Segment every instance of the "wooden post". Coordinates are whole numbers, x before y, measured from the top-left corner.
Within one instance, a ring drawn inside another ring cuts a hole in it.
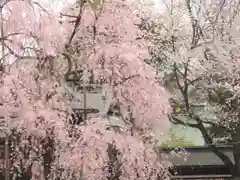
[[[5,133],[5,137],[6,135],[5,140],[5,180],[10,180],[10,175],[9,158],[9,142],[8,125],[8,118],[6,124],[7,126],[5,130],[4,129]],[[5,52],[4,37],[3,39],[4,35],[4,32],[3,21],[4,23],[3,18],[4,20],[3,15],[3,7],[1,7],[0,10],[1,22],[0,26],[1,30],[1,39],[2,37],[1,43],[2,59],[0,63],[2,66],[3,68],[3,64],[5,63]],[[5,2],[2,0],[0,4],[2,6]]]
[[[87,111],[86,113],[87,105],[87,92],[85,91],[87,91],[85,83],[84,84],[83,90],[84,92],[84,108],[83,106],[84,110],[84,121],[88,120],[87,119]]]
[[[5,52],[4,37],[4,23],[3,25],[4,21],[3,12],[3,8],[2,6],[5,2],[2,0],[1,0],[0,5],[1,5],[0,12],[1,19],[0,23],[1,21],[0,27],[1,25],[0,29],[1,27],[1,53],[2,55],[0,63],[3,67],[3,65],[5,61]]]
[[[10,180],[10,173],[9,160],[10,156],[9,158],[9,136],[8,132],[5,132],[6,135],[5,140],[5,180]]]
[[[9,128],[8,119],[0,118],[5,120],[0,123],[4,122],[4,126],[2,123],[1,125],[1,129],[0,129],[3,133],[4,132],[5,137],[4,140],[4,162],[5,178],[3,179],[8,180],[10,180],[10,160],[9,162],[10,157],[9,142]]]

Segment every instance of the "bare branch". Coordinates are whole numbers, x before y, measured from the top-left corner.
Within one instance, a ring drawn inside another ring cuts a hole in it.
[[[184,99],[186,108],[188,111],[190,107],[188,97],[188,89],[189,85],[188,81],[189,81],[187,77],[188,75],[189,68],[188,67],[189,63],[189,59],[187,63],[184,63],[184,73],[181,72],[178,68],[175,62],[174,65],[174,74],[176,79],[177,85]],[[176,72],[180,72],[180,73],[183,77],[184,81],[184,85],[182,85],[180,84],[180,80],[178,76],[178,73]],[[195,80],[197,80],[196,78]]]
[[[77,31],[77,29],[79,26],[81,22],[83,10],[84,5],[85,1],[84,0],[80,0],[81,4],[80,2],[80,7],[79,12],[77,18],[75,22],[74,28],[71,35],[70,36],[69,40],[68,45],[70,48],[73,39]]]
[[[173,66],[174,66],[174,70],[173,68],[174,72],[174,74],[176,79],[177,85],[181,93],[184,94],[184,90],[181,84],[180,85],[180,80],[177,73],[177,68],[178,70],[176,63],[176,61]]]

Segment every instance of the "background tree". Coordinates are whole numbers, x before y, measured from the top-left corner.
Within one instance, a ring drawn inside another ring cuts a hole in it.
[[[238,100],[238,95],[239,59],[238,53],[239,46],[238,37],[239,1],[203,1],[199,2],[191,1],[178,1],[173,0],[169,1],[165,1],[165,10],[157,15],[156,18],[151,20],[143,19],[140,27],[145,33],[145,38],[151,41],[153,45],[149,47],[151,54],[151,58],[145,61],[150,64],[158,70],[159,82],[165,86],[172,94],[170,101],[174,112],[168,117],[172,123],[199,129],[202,134],[206,144],[211,147],[214,151],[226,165],[234,166],[228,157],[227,157],[217,149],[216,142],[212,134],[207,127],[220,128],[230,137],[236,133],[233,124],[237,125],[239,121]]]

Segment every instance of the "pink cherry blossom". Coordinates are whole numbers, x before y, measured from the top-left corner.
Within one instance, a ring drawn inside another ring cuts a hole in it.
[[[167,115],[171,111],[168,101],[169,95],[155,79],[155,70],[143,62],[148,56],[148,42],[139,38],[141,33],[136,24],[140,22],[133,6],[125,1],[119,0],[108,0],[96,9],[92,8],[87,0],[82,10],[79,6],[81,0],[77,4],[64,7],[61,14],[56,13],[48,14],[40,5],[42,1],[17,1],[5,1],[4,12],[4,35],[7,36],[2,42],[6,56],[2,58],[7,65],[14,56],[15,61],[11,66],[5,65],[5,71],[1,75],[1,106],[0,110],[1,116],[5,117],[12,129],[12,170],[14,175],[31,175],[32,179],[54,179],[58,177],[62,179],[79,179],[82,175],[85,180],[108,179],[112,176],[118,176],[120,180],[147,179],[152,180],[168,178],[167,169],[169,165],[155,148],[154,141],[146,140],[148,138],[154,138],[154,134],[167,131],[168,125]],[[63,74],[64,68],[56,69],[58,65],[68,66],[66,54],[74,61],[77,70],[84,68],[84,80],[88,83],[89,70],[93,70],[96,80],[105,79],[106,83],[102,86],[109,95],[109,104],[119,103],[126,127],[118,131],[110,126],[106,114],[93,118],[88,118],[84,125],[71,125],[69,116],[72,112],[64,85],[65,81]],[[116,155],[111,151],[118,151]],[[79,24],[76,23],[80,16]]]

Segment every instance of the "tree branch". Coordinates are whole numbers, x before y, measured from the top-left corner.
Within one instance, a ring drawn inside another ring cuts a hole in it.
[[[80,0],[80,7],[78,15],[76,20],[75,21],[75,22],[74,28],[70,36],[68,44],[68,47],[70,47],[73,39],[77,31],[77,29],[80,25],[82,17],[84,2],[85,4],[85,0]]]
[[[177,85],[181,93],[184,94],[184,90],[181,84],[180,85],[180,80],[177,73],[178,69],[176,63],[175,61],[173,66],[174,68],[173,67],[174,73],[174,75],[176,79]]]
[[[196,124],[185,122],[181,120],[174,116],[169,116],[169,119],[172,123],[199,129],[202,134],[205,141],[212,149],[215,154],[220,158],[225,165],[229,166],[233,171],[234,167],[233,163],[231,160],[231,159],[218,149],[213,143],[213,141],[203,124],[204,123],[200,118],[199,116],[192,114],[194,113],[190,111],[190,107],[188,97],[188,86],[189,86],[187,78],[188,74],[188,63],[184,64],[184,73],[181,73],[184,79],[184,83],[183,87],[180,83],[179,78],[177,72],[179,70],[176,65],[176,63],[174,63],[174,72],[177,82],[178,87],[184,99],[185,106],[189,114],[188,113],[189,118],[196,121],[198,123]]]
[[[185,102],[185,106],[188,111],[190,108],[188,97],[188,86],[189,88],[188,77],[187,79],[189,68],[188,70],[189,60],[188,62],[184,64],[184,73],[182,73],[178,68],[175,62],[174,65],[174,73],[177,83],[177,85],[183,97]],[[182,86],[180,83],[180,82],[177,72],[181,72],[179,73],[183,76],[184,81],[184,85]]]
[[[21,56],[19,55],[15,52],[7,45],[4,43],[4,46],[9,50],[10,54],[11,54],[17,58],[20,59],[38,59],[38,57],[34,56]]]
[[[133,78],[138,77],[139,77],[139,74],[134,74],[136,75],[130,75],[132,76],[122,78],[120,82],[117,82],[112,85],[115,87],[122,84],[127,81]]]
[[[206,142],[208,146],[210,146],[215,154],[221,159],[223,163],[229,167],[230,167],[230,168],[233,174],[234,169],[234,165],[230,158],[218,149],[214,144],[212,139],[207,132],[207,131],[202,122],[202,121],[199,116],[194,115],[193,117],[194,121],[195,119],[198,124],[198,128],[201,132],[205,141]]]
[[[73,67],[72,62],[70,56],[66,53],[62,53],[62,55],[66,58],[68,63],[68,67],[67,71],[64,76],[65,81],[67,81],[71,73]]]
[[[3,15],[3,6],[5,5],[1,6],[0,12],[1,20],[1,43],[2,49],[1,47],[2,54],[2,58],[0,64],[1,62],[1,66],[3,66],[3,64],[5,61],[5,56],[6,58],[5,53],[5,49],[4,45],[5,47],[4,38],[4,29],[3,25],[4,27],[3,22],[3,18],[4,20]]]
[[[170,116],[169,114],[169,118],[170,122],[172,122],[174,124],[183,125],[184,126],[188,126],[194,128],[198,128],[198,124],[188,123],[183,121],[172,115]]]

